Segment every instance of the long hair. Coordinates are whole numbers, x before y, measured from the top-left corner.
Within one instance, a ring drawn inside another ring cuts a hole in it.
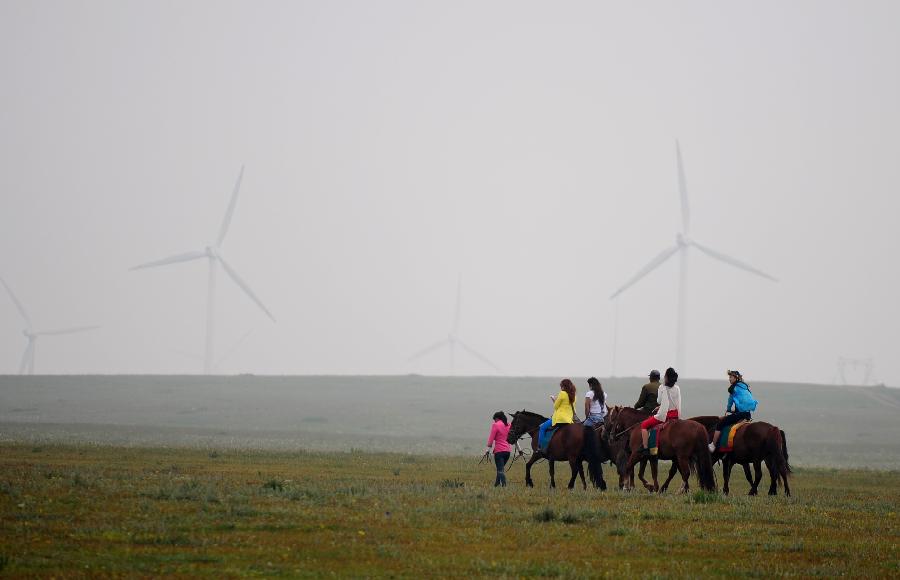
[[[493,420],[495,421],[499,420],[503,422],[505,426],[509,424],[506,416],[504,412],[502,411],[497,411],[493,416]]]
[[[569,378],[562,380],[560,384],[561,390],[565,391],[569,397],[570,403],[574,406],[575,399],[576,393],[576,387]]]
[[[594,394],[594,399],[598,404],[603,405],[605,404],[605,394],[601,384],[597,378],[591,376],[587,382]]]
[[[665,370],[665,386],[670,387],[674,386],[677,382],[678,378],[678,373],[672,368],[670,367]]]

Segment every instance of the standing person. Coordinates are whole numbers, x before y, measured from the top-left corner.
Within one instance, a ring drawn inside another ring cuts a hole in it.
[[[633,407],[636,409],[648,413],[653,413],[657,405],[657,401],[660,384],[660,372],[654,369],[650,372],[649,377],[650,382],[643,386],[639,398]]]
[[[510,456],[510,445],[507,441],[509,429],[508,421],[506,415],[502,411],[498,411],[493,416],[493,422],[487,442],[486,454],[490,453],[493,445],[494,458],[497,471],[494,486],[506,486],[506,480],[504,468]]]
[[[539,430],[539,447],[543,447],[543,442],[546,430],[550,427],[559,424],[570,424],[574,422],[574,404],[576,393],[576,388],[570,379],[563,379],[560,384],[560,391],[557,396],[550,395],[550,399],[554,402],[554,409],[552,417],[540,425]]]
[[[586,391],[585,400],[585,418],[584,427],[592,427],[603,424],[608,411],[606,396],[601,384],[597,378],[592,377],[587,380],[590,389]]]
[[[714,452],[721,432],[724,428],[743,420],[751,420],[751,412],[756,410],[758,403],[754,398],[748,386],[743,380],[741,373],[735,370],[727,370],[730,385],[728,389],[729,397],[726,406],[725,414],[716,426],[712,441],[709,445],[710,452]]]
[[[643,447],[642,451],[648,451],[648,445],[649,429],[655,426],[671,420],[676,420],[680,418],[682,407],[680,388],[677,384],[678,374],[674,369],[670,367],[665,372],[665,388],[660,389],[657,397],[659,405],[655,415],[648,418],[641,423],[641,431]]]

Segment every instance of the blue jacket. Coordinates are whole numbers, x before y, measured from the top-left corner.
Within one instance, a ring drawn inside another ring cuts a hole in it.
[[[753,397],[749,389],[748,385],[742,382],[736,382],[734,386],[733,392],[729,397],[725,412],[731,411],[732,405],[735,407],[736,412],[751,412],[756,410],[758,403]]]

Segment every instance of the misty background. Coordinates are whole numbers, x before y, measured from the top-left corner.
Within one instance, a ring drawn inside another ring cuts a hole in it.
[[[892,2],[612,3],[462,2],[55,2],[6,0],[0,5],[0,270],[39,328],[102,324],[96,332],[40,339],[37,373],[184,373],[201,371],[205,324],[206,264],[200,261],[129,273],[134,265],[213,244],[241,164],[246,167],[238,205],[222,250],[278,320],[273,324],[231,281],[219,275],[215,351],[221,356],[246,335],[218,372],[274,374],[447,374],[446,350],[409,363],[408,356],[447,335],[452,323],[458,275],[463,280],[459,337],[512,376],[638,375],[673,364],[678,264],[672,259],[619,298],[617,357],[613,369],[614,305],[607,297],[676,238],[680,225],[674,139],[682,145],[695,239],[779,278],[775,284],[692,253],[689,270],[686,377],[722,378],[726,368],[739,368],[750,381],[833,382],[839,356],[874,359],[874,381],[898,385],[891,373],[897,360],[900,157],[900,5]],[[25,346],[20,315],[5,294],[0,297],[0,373],[14,373]],[[458,374],[494,374],[484,363],[457,352]],[[847,369],[849,382],[860,381],[862,372]]]

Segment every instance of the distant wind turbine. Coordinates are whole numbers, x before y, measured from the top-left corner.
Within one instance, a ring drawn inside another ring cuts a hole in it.
[[[207,246],[202,250],[182,253],[159,260],[138,265],[130,270],[135,270],[154,267],[206,258],[208,262],[208,290],[206,314],[206,335],[204,361],[204,372],[208,374],[212,371],[214,363],[213,349],[214,319],[215,310],[214,303],[217,265],[221,265],[226,273],[263,311],[271,320],[276,321],[271,313],[246,283],[226,261],[221,253],[221,246],[228,230],[236,205],[244,170],[242,166],[233,190],[232,196],[214,245]]]
[[[686,302],[687,268],[688,251],[692,247],[715,259],[737,268],[775,282],[777,279],[743,262],[700,244],[689,237],[690,221],[690,210],[680,145],[676,139],[676,152],[679,188],[681,200],[682,220],[682,231],[676,235],[676,241],[674,245],[664,250],[639,271],[627,282],[612,294],[610,299],[614,299],[627,289],[665,262],[675,254],[679,254],[679,263],[678,314],[677,319],[675,368],[681,373],[685,373],[686,331],[687,307]]]
[[[26,327],[22,332],[27,339],[27,345],[22,357],[19,368],[19,374],[34,374],[35,362],[35,353],[37,340],[40,336],[70,334],[101,328],[98,326],[86,326],[74,327],[45,331],[34,331],[31,320],[22,304],[15,295],[7,283],[0,277],[0,282],[5,288],[8,294],[25,321]]]
[[[408,360],[413,361],[442,348],[447,347],[449,351],[450,363],[450,374],[453,375],[455,371],[455,349],[457,345],[470,355],[502,374],[502,372],[495,364],[460,340],[457,335],[458,334],[461,306],[461,276],[458,280],[456,306],[452,326],[448,336],[438,341],[432,345],[412,355]]]

